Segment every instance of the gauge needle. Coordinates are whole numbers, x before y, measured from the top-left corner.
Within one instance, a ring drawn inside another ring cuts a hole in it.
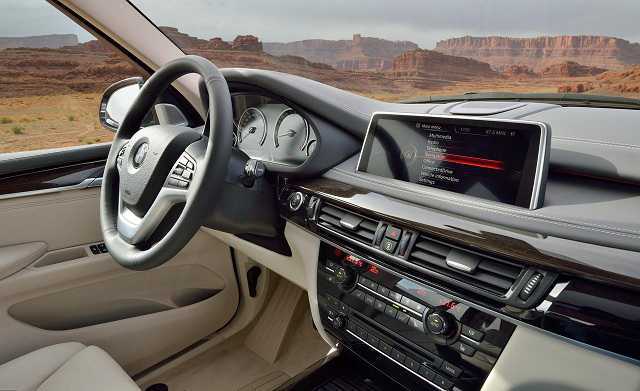
[[[255,133],[257,129],[257,127],[253,126],[249,128],[247,132],[241,132],[240,137],[241,140],[243,140],[245,135],[246,134],[250,135]]]
[[[277,137],[289,137],[291,138],[295,136],[297,132],[294,130],[292,129],[288,129],[290,130],[286,133],[280,135]]]

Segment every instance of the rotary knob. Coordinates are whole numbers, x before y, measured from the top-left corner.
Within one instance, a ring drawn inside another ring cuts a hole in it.
[[[441,312],[432,312],[426,316],[425,321],[426,327],[432,334],[437,335],[446,336],[451,332],[454,321],[451,320],[451,316],[449,314]]]
[[[331,324],[336,329],[341,329],[345,326],[346,322],[346,319],[342,316],[340,315],[338,315],[334,317]]]

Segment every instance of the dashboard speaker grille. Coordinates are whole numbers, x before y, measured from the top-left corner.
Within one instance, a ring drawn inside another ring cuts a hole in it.
[[[372,245],[378,225],[378,222],[370,218],[363,216],[328,203],[325,203],[320,207],[317,219],[317,223],[321,226],[350,238],[366,244]]]
[[[409,256],[408,261],[416,265],[436,272],[474,286],[497,295],[505,295],[524,273],[524,267],[502,260],[500,260],[450,246],[421,235],[415,244]]]

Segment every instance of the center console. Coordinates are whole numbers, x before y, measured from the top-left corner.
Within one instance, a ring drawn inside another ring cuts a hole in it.
[[[379,361],[380,356],[386,359],[387,372],[410,389],[417,387],[444,390],[472,390],[479,389],[508,341],[515,327],[510,323],[462,303],[412,279],[408,276],[393,272],[354,253],[328,244],[322,243],[318,265],[318,298],[323,326],[338,339],[369,361]]]

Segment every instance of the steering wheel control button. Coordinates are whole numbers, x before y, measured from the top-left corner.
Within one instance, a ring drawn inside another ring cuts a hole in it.
[[[304,195],[300,192],[295,192],[291,194],[290,194],[288,198],[288,206],[290,210],[290,211],[295,212],[299,210],[302,206],[304,203],[304,199],[305,199]]]
[[[386,253],[393,254],[396,248],[397,244],[397,242],[386,237],[382,240],[381,247],[381,249],[386,252]]]
[[[461,334],[477,342],[483,341],[482,340],[485,334],[481,331],[477,330],[465,325],[462,326]]]
[[[461,342],[457,342],[454,346],[454,350],[455,349],[462,354],[467,356],[471,356],[475,353],[476,349],[466,344]]]

